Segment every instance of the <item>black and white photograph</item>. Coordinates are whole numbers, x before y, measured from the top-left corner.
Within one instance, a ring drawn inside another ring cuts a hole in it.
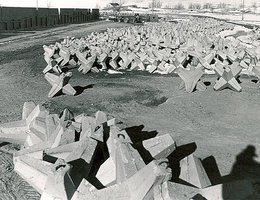
[[[0,200],[260,200],[260,0],[255,0],[0,0]]]

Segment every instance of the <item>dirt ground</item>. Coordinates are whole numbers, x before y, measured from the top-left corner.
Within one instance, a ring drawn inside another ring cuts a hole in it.
[[[242,92],[235,92],[228,89],[216,92],[212,89],[217,76],[203,76],[203,80],[208,86],[205,92],[196,91],[190,94],[179,89],[180,78],[174,75],[156,75],[138,71],[126,72],[122,75],[111,75],[104,73],[82,75],[76,69],[72,69],[73,76],[70,83],[77,89],[77,96],[68,96],[64,95],[49,99],[47,95],[51,87],[44,78],[42,71],[46,65],[43,56],[42,45],[55,43],[68,35],[78,37],[86,35],[93,31],[103,31],[108,27],[117,27],[127,25],[111,22],[96,22],[88,24],[73,25],[0,39],[0,123],[21,119],[22,104],[26,101],[33,101],[37,104],[43,104],[51,112],[60,113],[64,108],[68,108],[76,114],[84,112],[91,115],[100,110],[117,119],[121,127],[141,133],[152,134],[156,133],[160,134],[169,133],[173,136],[178,147],[183,147],[183,151],[195,151],[195,155],[203,159],[213,156],[218,166],[221,176],[229,175],[234,169],[235,163],[242,157],[253,161],[253,156],[243,154],[248,145],[252,145],[258,157],[254,158],[253,170],[248,173],[242,169],[243,175],[249,178],[253,176],[260,177],[260,132],[260,91],[253,78],[244,76],[240,77]],[[35,192],[13,172],[12,159],[11,155],[0,152],[0,193],[5,197],[0,199],[39,199],[39,195]],[[0,144],[0,150],[9,149],[8,144]],[[256,193],[260,192],[260,182],[255,183]]]

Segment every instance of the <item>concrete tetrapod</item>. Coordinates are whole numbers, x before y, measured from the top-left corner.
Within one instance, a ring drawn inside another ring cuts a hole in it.
[[[220,76],[215,85],[214,84],[214,89],[217,90],[221,90],[227,88],[240,92],[242,89],[242,88],[236,79],[240,72],[241,72],[242,68],[240,67],[238,62],[234,62],[232,65],[228,66],[223,66],[217,62],[215,68],[216,73]]]
[[[203,84],[205,83],[200,82],[200,78],[202,77],[203,73],[203,68],[201,67],[196,68],[192,67],[189,68],[191,69],[178,68],[176,71],[176,73],[180,76],[183,81],[185,85],[185,88],[186,92],[190,93],[194,91],[195,87],[196,88],[199,90],[204,91],[206,88],[207,87]],[[182,83],[181,83],[182,85],[184,84]],[[181,85],[180,88],[182,87]]]
[[[140,170],[131,177],[125,181],[120,184],[116,184],[111,186],[104,189],[98,190],[87,181],[83,179],[80,185],[77,190],[74,194],[71,200],[81,200],[85,199],[100,200],[100,199],[105,200],[111,199],[118,200],[127,200],[125,199],[134,200],[141,200],[145,199],[149,192],[155,186],[160,185],[171,178],[171,170],[165,164],[166,160],[154,160]]]
[[[211,183],[201,162],[194,154],[192,154],[180,161],[181,172],[179,178],[199,188],[203,188],[207,187],[211,185]]]
[[[74,95],[76,94],[76,90],[68,83],[72,75],[71,71],[66,73],[63,73],[58,76],[50,73],[46,73],[44,77],[52,86],[52,87],[48,95],[49,98],[51,98],[58,94],[59,92],[63,92],[61,93],[69,95]]]
[[[46,126],[45,121],[46,116],[49,114],[42,106],[38,105],[37,106],[32,102],[25,102],[23,108],[22,116],[22,120],[11,122],[6,123],[0,125],[0,141],[5,142],[9,142],[23,145],[28,146],[41,142],[42,139],[45,138],[45,130]]]

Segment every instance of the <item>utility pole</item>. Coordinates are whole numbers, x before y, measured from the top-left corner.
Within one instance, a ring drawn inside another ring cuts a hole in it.
[[[0,18],[1,16],[0,22],[2,23],[2,4],[0,4],[1,11],[1,15]],[[2,25],[2,24],[0,24],[0,29]]]
[[[38,6],[38,0],[36,0],[36,15],[35,19],[36,23],[36,26],[38,26],[38,8],[39,4]]]
[[[155,1],[156,0],[152,0],[152,15],[154,13]]]
[[[242,6],[243,4],[242,17],[242,22],[244,19],[244,0],[241,1],[243,1]]]

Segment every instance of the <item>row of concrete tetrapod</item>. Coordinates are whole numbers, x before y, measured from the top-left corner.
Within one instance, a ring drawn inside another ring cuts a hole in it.
[[[50,63],[50,57],[54,56],[56,63],[60,64],[60,66],[63,66],[69,62],[76,63],[70,57],[76,57],[76,62],[79,61],[80,68],[78,69],[83,73],[87,73],[92,69],[92,71],[100,71],[96,68],[92,68],[93,64],[98,60],[102,70],[103,69],[107,69],[108,65],[114,69],[129,69],[127,68],[145,70],[143,64],[149,64],[154,66],[149,71],[153,73],[160,64],[159,70],[169,74],[172,71],[164,69],[166,63],[160,63],[162,60],[171,64],[175,57],[176,51],[180,46],[182,44],[187,43],[189,47],[194,46],[197,48],[200,43],[210,42],[199,36],[194,33],[200,33],[206,29],[200,29],[192,30],[190,25],[182,24],[178,26],[165,24],[168,26],[157,24],[152,24],[158,29],[156,29],[149,24],[144,27],[137,27],[118,29],[110,29],[104,33],[94,33],[86,38],[76,39],[65,39],[60,45],[59,43],[54,46],[50,46],[50,48],[54,48],[58,51],[60,55],[53,55],[53,49],[48,50],[45,45],[45,59],[49,65],[45,70],[45,72],[49,70],[53,67]],[[110,60],[107,63],[106,60]]]
[[[199,81],[202,75],[206,73],[217,73],[218,77],[214,89],[219,90],[226,88],[230,88],[236,91],[241,91],[242,89],[237,80],[240,72],[255,76],[259,79],[260,57],[260,42],[256,40],[252,31],[247,37],[243,36],[235,38],[232,36],[225,38],[208,33],[213,29],[215,34],[216,26],[218,31],[227,30],[234,28],[230,24],[211,19],[201,19],[193,18],[188,22],[181,22],[177,24],[167,23],[149,23],[144,26],[138,26],[116,29],[109,29],[103,33],[93,33],[86,37],[78,39],[74,38],[66,38],[60,43],[48,46],[44,45],[44,57],[47,63],[47,67],[43,70],[46,80],[53,86],[48,97],[53,97],[59,92],[66,94],[73,95],[77,93],[68,82],[72,72],[63,73],[64,66],[78,66],[78,70],[84,74],[91,72],[95,73],[106,70],[116,73],[120,71],[135,70],[145,70],[151,73],[156,73],[165,74],[176,73],[183,79],[185,86],[186,92],[192,92],[196,87],[200,90],[205,90],[206,86]],[[181,89],[184,84],[181,84]]]
[[[41,199],[44,200],[58,199],[63,200],[71,199],[72,200],[90,199],[105,200],[111,199],[118,200],[145,200],[149,199],[164,200],[183,199],[179,198],[181,191],[177,192],[173,192],[174,186],[196,188],[196,192],[210,200],[222,199],[222,184],[212,186],[211,182],[199,158],[192,154],[180,160],[180,172],[179,179],[187,183],[184,185],[172,182],[172,171],[179,169],[170,168],[168,157],[176,150],[176,144],[170,134],[161,135],[138,142],[133,140],[126,130],[118,128],[115,118],[108,119],[108,116],[104,112],[98,111],[93,118],[85,114],[81,114],[76,116],[66,108],[60,115],[54,114],[50,114],[45,108],[40,105],[36,105],[32,102],[25,102],[23,108],[21,120],[0,125],[0,141],[12,143],[21,145],[21,149],[14,153],[13,157],[14,165],[14,170],[34,188],[41,194]],[[137,147],[138,144],[144,147],[143,151],[147,151],[151,158],[148,162],[143,155],[146,152],[141,152]],[[181,194],[190,199],[194,198],[188,194]]]

